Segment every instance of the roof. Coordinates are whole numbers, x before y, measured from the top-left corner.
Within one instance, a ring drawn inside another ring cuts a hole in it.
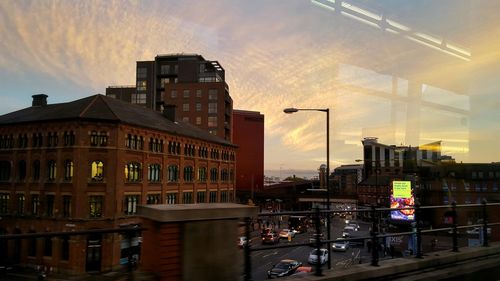
[[[72,120],[89,120],[121,123],[167,132],[171,134],[184,136],[227,145],[236,146],[225,139],[216,136],[189,123],[183,122],[173,122],[167,119],[162,113],[99,94],[70,102],[55,104],[50,104],[43,106],[33,106],[6,114],[0,116],[0,125],[13,125],[27,123]]]

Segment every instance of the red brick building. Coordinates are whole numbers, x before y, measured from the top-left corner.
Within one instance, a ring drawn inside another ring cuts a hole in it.
[[[16,234],[73,231],[119,227],[141,224],[141,219],[135,215],[139,204],[179,204],[233,202],[235,193],[235,146],[225,139],[218,137],[185,122],[175,122],[175,112],[168,109],[162,113],[101,95],[97,95],[66,103],[47,104],[47,95],[34,95],[33,106],[0,116],[0,234]],[[15,263],[50,266],[59,272],[78,273],[89,271],[107,271],[119,266],[124,257],[124,237],[118,234],[101,234],[89,236],[74,236],[3,241],[0,246],[0,260],[9,260]]]
[[[262,190],[264,182],[264,115],[254,111],[233,110],[233,142],[238,145],[238,161],[236,165],[237,174],[236,183],[237,196],[239,200],[245,203],[246,199],[253,197],[254,193]]]

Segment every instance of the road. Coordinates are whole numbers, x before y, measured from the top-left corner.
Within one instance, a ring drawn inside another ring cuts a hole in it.
[[[309,246],[300,246],[296,247],[264,250],[252,252],[252,276],[254,281],[267,280],[267,271],[275,264],[284,259],[294,259],[300,261],[306,266],[315,266],[307,264],[307,261],[309,254],[313,248]],[[345,252],[331,252],[332,262],[332,268],[343,268],[339,263],[351,259],[353,251],[361,250],[361,255],[365,258],[362,258],[365,262],[369,260],[369,254],[366,248],[351,248]],[[332,220],[331,227],[332,240],[341,236],[342,230],[345,225],[344,220],[336,218]],[[278,245],[294,243],[308,243],[310,237],[313,232],[311,228],[309,233],[297,234],[290,242],[284,239],[282,239]],[[358,236],[369,236],[369,223],[359,222],[360,226],[360,230],[357,233]],[[257,231],[252,238],[252,245],[261,246]],[[326,231],[322,230],[325,234],[325,240],[326,238]],[[323,268],[328,268],[325,264]]]

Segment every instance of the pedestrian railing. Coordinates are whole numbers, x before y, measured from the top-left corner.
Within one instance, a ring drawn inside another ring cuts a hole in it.
[[[356,242],[362,240],[372,245],[370,262],[372,266],[379,266],[380,258],[379,259],[380,240],[387,237],[410,236],[415,238],[415,252],[407,253],[419,259],[423,259],[422,235],[435,234],[442,232],[449,232],[451,235],[451,244],[450,251],[459,252],[458,241],[459,232],[468,229],[476,227],[481,230],[481,246],[488,247],[490,238],[489,227],[500,225],[500,222],[489,222],[488,209],[496,206],[500,206],[500,203],[488,203],[484,201],[480,204],[466,204],[458,205],[455,202],[449,205],[427,206],[420,206],[418,203],[413,206],[404,208],[377,208],[374,206],[368,209],[344,210],[320,210],[318,207],[311,211],[268,213],[259,213],[257,218],[246,218],[246,231],[247,241],[251,240],[250,233],[251,225],[255,219],[292,215],[298,215],[307,216],[312,221],[315,230],[314,234],[315,242],[289,243],[285,245],[261,246],[253,246],[248,242],[244,247],[245,264],[244,271],[244,280],[248,281],[252,280],[251,252],[305,246],[311,246],[316,248],[318,252],[323,245],[328,245],[328,253],[329,257],[327,265],[330,270],[332,261],[331,254],[331,244],[336,240],[331,237],[321,238],[322,233],[321,231],[322,219],[335,213],[354,213],[369,212],[369,217],[371,221],[370,231],[368,236],[360,237],[352,237],[344,238],[345,241]],[[381,233],[380,228],[381,219],[383,215],[395,210],[414,210],[415,215],[411,231],[391,233]],[[431,209],[446,209],[451,216],[449,226],[438,228],[424,228],[422,211]],[[460,225],[457,222],[461,219],[465,219],[458,216],[458,210],[466,209],[469,208],[480,208],[481,212],[475,212],[481,214],[478,224]],[[354,253],[352,258],[337,262],[336,265],[347,267],[361,261],[361,251]],[[317,263],[314,267],[314,275],[319,276],[323,275],[320,259],[317,259]],[[434,247],[430,250],[443,249],[438,246],[438,242],[433,240]],[[383,254],[388,253],[385,248]],[[394,255],[394,250],[389,254]]]

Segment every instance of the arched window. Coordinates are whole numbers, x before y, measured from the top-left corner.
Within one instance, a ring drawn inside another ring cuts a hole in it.
[[[69,181],[71,181],[73,176],[73,162],[70,160],[66,160],[64,166],[64,180]]]
[[[207,171],[206,167],[200,167],[198,170],[198,181],[202,182],[206,182],[207,180]]]
[[[168,181],[171,182],[177,182],[179,178],[179,170],[177,165],[169,165],[168,168]]]
[[[26,177],[26,162],[24,160],[20,160],[18,163],[18,178],[20,181],[24,181]]]
[[[11,163],[8,161],[0,161],[0,181],[7,181],[10,179],[11,169]]]
[[[34,181],[36,181],[40,179],[40,162],[39,160],[35,160],[33,163],[33,169],[32,176]]]
[[[210,172],[210,178],[211,182],[217,182],[218,180],[218,172],[217,168],[212,168]]]
[[[229,174],[228,170],[224,168],[224,169],[221,170],[221,181],[226,182],[229,180]]]
[[[125,179],[130,182],[136,182],[141,180],[142,168],[140,163],[134,162],[130,162],[125,165]]]
[[[104,165],[102,161],[100,161],[96,160],[98,161],[93,161],[91,165],[91,177],[92,181],[103,181],[103,175]]]
[[[90,145],[93,146],[97,146],[99,142],[98,138],[98,134],[97,131],[92,131],[90,137]]]
[[[194,179],[194,171],[192,166],[188,166],[184,167],[184,181],[188,182],[192,182]]]
[[[56,178],[56,161],[54,160],[49,160],[47,166],[47,172],[48,180],[50,181],[54,181]]]
[[[158,182],[162,179],[160,178],[161,172],[161,166],[158,164],[150,164],[148,168],[148,181],[153,182]]]

